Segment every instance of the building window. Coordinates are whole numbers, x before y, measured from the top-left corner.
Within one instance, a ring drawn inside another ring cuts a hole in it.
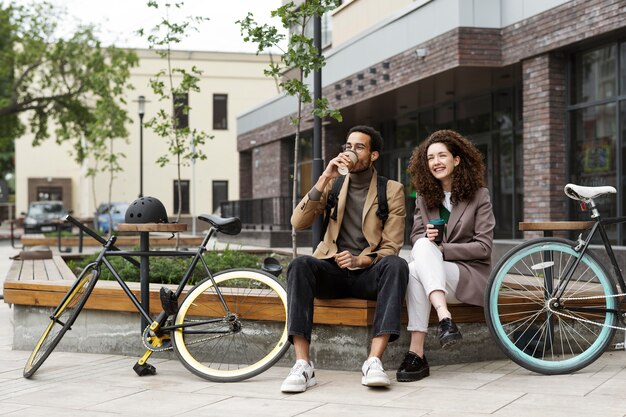
[[[626,183],[621,173],[626,162],[626,119],[624,112],[626,102],[619,92],[620,79],[626,79],[626,63],[624,59],[618,60],[618,51],[626,51],[625,43],[614,43],[573,54],[571,58],[569,104],[568,110],[570,147],[569,170],[570,182],[586,186],[612,186],[619,190],[625,189]],[[595,200],[604,217],[624,216],[626,212],[625,200],[619,201],[613,196],[604,196]],[[610,238],[615,243],[622,244],[626,243],[626,234],[623,225],[611,225],[606,227]],[[580,212],[572,207],[572,217],[581,220],[589,220],[589,214]]]
[[[48,187],[37,187],[37,201],[44,201],[63,200],[63,191],[62,187],[46,186]]]
[[[217,180],[212,182],[212,194],[213,208],[213,212],[215,212],[220,208],[220,203],[228,201],[228,181],[221,180]]]
[[[174,94],[174,104],[175,126],[176,129],[183,129],[189,127],[189,113],[188,94]]]
[[[181,190],[182,198],[180,201],[182,202],[181,207],[181,214],[190,214],[190,194],[189,192],[190,188],[189,183],[190,185],[190,180],[181,180]],[[174,180],[173,185],[173,190],[174,212],[178,214],[179,204],[178,180]]]
[[[227,94],[213,94],[213,130],[228,130],[227,117]]]

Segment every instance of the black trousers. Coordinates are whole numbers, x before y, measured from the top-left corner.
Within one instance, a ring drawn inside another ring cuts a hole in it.
[[[288,331],[289,340],[293,343],[293,336],[303,336],[310,343],[313,323],[313,306],[314,298],[333,299],[350,297],[377,301],[373,326],[373,336],[390,334],[390,342],[399,338],[401,327],[400,323],[401,309],[407,287],[409,271],[407,263],[403,258],[396,256],[387,256],[368,268],[353,271],[339,268],[333,259],[319,259],[306,255],[295,258],[290,264],[287,271]]]

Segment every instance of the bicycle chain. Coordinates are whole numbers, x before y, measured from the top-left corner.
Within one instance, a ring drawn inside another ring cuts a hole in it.
[[[145,348],[153,352],[162,352],[174,349],[172,344],[168,347],[163,348],[157,347],[150,345],[146,342],[150,330],[150,326],[147,326],[143,333],[142,342]],[[224,333],[220,335],[215,335],[211,337],[208,337],[185,343],[191,345],[196,344],[215,339],[226,336]]]
[[[145,348],[153,352],[162,352],[166,351],[171,350],[173,349],[173,345],[171,343],[169,347],[160,348],[162,347],[156,347],[148,344],[146,340],[148,339],[150,330],[150,326],[147,326],[144,331],[143,333],[142,342]]]
[[[576,321],[582,322],[594,325],[599,327],[603,327],[612,328],[618,330],[626,330],[626,326],[619,327],[621,326],[608,325],[603,323],[599,323],[580,317],[576,317],[569,314],[554,310],[551,307],[552,303],[550,302],[554,299],[549,299],[547,305],[547,310],[556,315],[561,316],[567,317]],[[574,301],[596,299],[601,299],[614,298],[624,296],[626,296],[626,294],[619,293],[614,295],[606,296],[597,296],[575,297],[560,298],[559,301]]]

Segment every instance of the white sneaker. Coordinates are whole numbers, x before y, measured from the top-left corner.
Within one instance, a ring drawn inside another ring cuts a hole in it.
[[[390,386],[390,381],[387,375],[384,370],[382,363],[380,359],[376,357],[369,357],[364,363],[362,367],[362,371],[363,375],[362,380],[362,385],[374,387]]]
[[[281,385],[281,392],[304,392],[309,387],[316,385],[315,375],[313,365],[304,360],[301,359],[296,361],[295,365],[292,368],[288,376]]]

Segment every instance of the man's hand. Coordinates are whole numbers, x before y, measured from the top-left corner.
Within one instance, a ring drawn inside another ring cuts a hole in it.
[[[337,253],[334,258],[336,263],[341,269],[352,268],[365,268],[370,266],[373,261],[371,257],[367,256],[357,256],[353,255],[348,251],[342,251],[344,252]]]

